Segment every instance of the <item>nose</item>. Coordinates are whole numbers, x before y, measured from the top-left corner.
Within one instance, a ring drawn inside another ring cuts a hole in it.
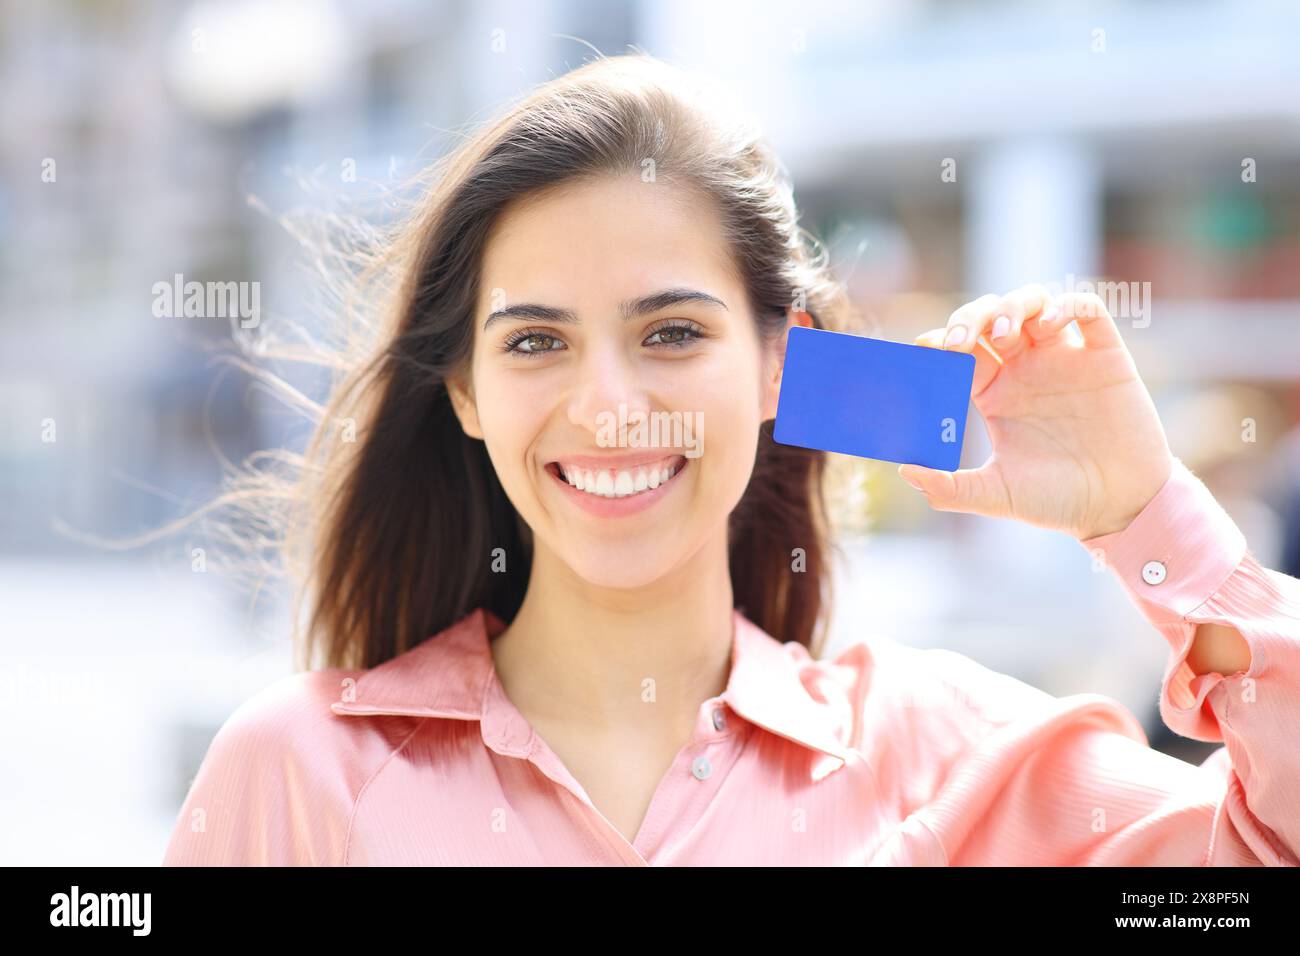
[[[590,350],[576,370],[577,379],[572,383],[567,412],[570,422],[590,432],[596,438],[619,440],[617,425],[636,413],[648,415],[650,411],[648,394],[636,371],[635,365],[615,349]]]

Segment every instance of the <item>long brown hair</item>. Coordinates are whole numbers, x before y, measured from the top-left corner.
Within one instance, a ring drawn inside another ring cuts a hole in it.
[[[763,342],[781,334],[789,307],[808,313],[818,328],[846,328],[853,314],[842,286],[832,278],[823,248],[799,224],[787,172],[753,128],[692,78],[642,53],[598,59],[539,87],[428,170],[431,183],[356,285],[356,297],[389,293],[367,340],[349,343],[366,354],[339,367],[342,373],[301,462],[294,491],[283,499],[287,552],[295,556],[308,616],[301,649],[327,666],[370,667],[391,659],[482,605],[508,623],[522,604],[531,565],[532,537],[499,483],[483,442],[466,436],[453,412],[445,381],[468,367],[481,258],[490,229],[507,205],[534,192],[590,175],[630,173],[689,187],[716,203]],[[830,589],[823,453],[774,443],[769,420],[762,425],[753,477],[728,523],[730,570],[736,607],[771,635],[815,649]],[[491,569],[496,548],[507,554],[505,573]]]

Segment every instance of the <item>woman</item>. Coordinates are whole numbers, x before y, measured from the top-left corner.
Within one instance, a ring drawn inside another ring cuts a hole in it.
[[[1002,516],[1069,533],[1112,568],[1171,648],[1160,713],[1179,734],[1227,744],[1198,768],[1149,749],[1139,722],[1112,699],[1088,694],[1057,699],[951,652],[853,645],[829,661],[814,657],[827,575],[821,453],[771,441],[786,333],[793,324],[845,327],[846,300],[798,229],[792,195],[778,162],[754,135],[670,69],[644,56],[601,59],[547,84],[452,156],[394,252],[401,283],[389,329],[334,397],[302,484],[311,544],[309,641],[325,648],[325,666],[280,680],[240,707],[217,734],[180,813],[167,864],[1148,864],[1295,865],[1300,847],[1300,751],[1289,739],[1300,720],[1300,581],[1260,567],[1227,514],[1169,451],[1154,408],[1110,317],[1095,296],[1050,296],[1041,286],[978,298],[917,342],[977,355],[973,400],[989,427],[994,454],[983,468],[952,473],[900,468],[933,508]],[[708,427],[630,443],[616,425],[669,416]],[[1062,332],[1077,321],[1082,345]]]

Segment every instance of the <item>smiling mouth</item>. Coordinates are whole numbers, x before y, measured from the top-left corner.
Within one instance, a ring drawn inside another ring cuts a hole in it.
[[[601,498],[617,499],[634,497],[655,489],[677,477],[687,467],[688,459],[682,455],[673,455],[652,463],[625,469],[588,469],[572,466],[566,471],[560,462],[551,462],[544,467],[560,481],[564,481],[576,490]]]

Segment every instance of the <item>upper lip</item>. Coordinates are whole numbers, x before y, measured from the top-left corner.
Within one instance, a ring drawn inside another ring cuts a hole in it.
[[[686,457],[681,453],[672,449],[650,450],[624,454],[609,454],[596,456],[584,455],[567,455],[551,460],[563,467],[596,471],[608,469],[619,470],[629,470],[638,466],[648,465],[670,459]]]

